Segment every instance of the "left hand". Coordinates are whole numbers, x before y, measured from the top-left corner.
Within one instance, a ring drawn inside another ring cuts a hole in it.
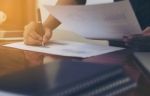
[[[143,35],[146,36],[150,36],[150,26],[146,28],[143,32],[144,32]]]
[[[123,39],[124,42],[127,47],[128,45],[128,43],[134,39],[132,38],[136,38],[138,36],[150,36],[150,27],[149,27],[145,28],[145,30],[143,32],[143,34],[135,35],[125,36]]]

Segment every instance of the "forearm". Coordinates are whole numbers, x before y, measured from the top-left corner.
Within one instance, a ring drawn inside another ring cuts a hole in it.
[[[50,15],[49,15],[45,22],[44,23],[44,27],[47,27],[51,29],[52,30],[59,26],[61,23],[54,17]],[[72,5],[79,4],[75,1],[77,0],[58,0],[57,4],[55,5]]]
[[[44,27],[50,28],[52,30],[59,26],[61,24],[57,19],[50,15],[49,15],[45,22],[43,23]]]

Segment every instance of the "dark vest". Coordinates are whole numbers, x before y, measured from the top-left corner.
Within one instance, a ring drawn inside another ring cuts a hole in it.
[[[142,29],[145,29],[146,27],[150,26],[150,10],[149,12],[150,8],[150,0],[130,0],[132,6],[138,20],[140,24]],[[117,1],[122,1],[120,0],[114,0]]]
[[[75,1],[79,4],[86,4],[86,0],[77,0]]]

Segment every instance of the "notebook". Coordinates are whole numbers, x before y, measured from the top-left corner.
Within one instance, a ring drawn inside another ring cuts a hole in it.
[[[116,64],[109,65],[107,64],[99,64],[83,62],[73,61],[57,61],[59,62],[55,62],[38,66],[33,68],[30,68],[26,70],[14,73],[0,77],[0,90],[3,91],[12,93],[19,94],[22,96],[114,96],[120,94],[121,94],[132,89],[136,87],[136,83],[135,82],[131,80],[129,76],[125,74],[124,70],[120,65]]]

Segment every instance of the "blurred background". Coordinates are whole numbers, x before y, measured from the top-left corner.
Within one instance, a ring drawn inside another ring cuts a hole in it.
[[[3,38],[7,37],[5,38],[14,37],[21,37],[22,35],[23,30],[25,25],[30,21],[36,20],[35,19],[35,10],[37,2],[36,0],[0,0],[0,38]]]

